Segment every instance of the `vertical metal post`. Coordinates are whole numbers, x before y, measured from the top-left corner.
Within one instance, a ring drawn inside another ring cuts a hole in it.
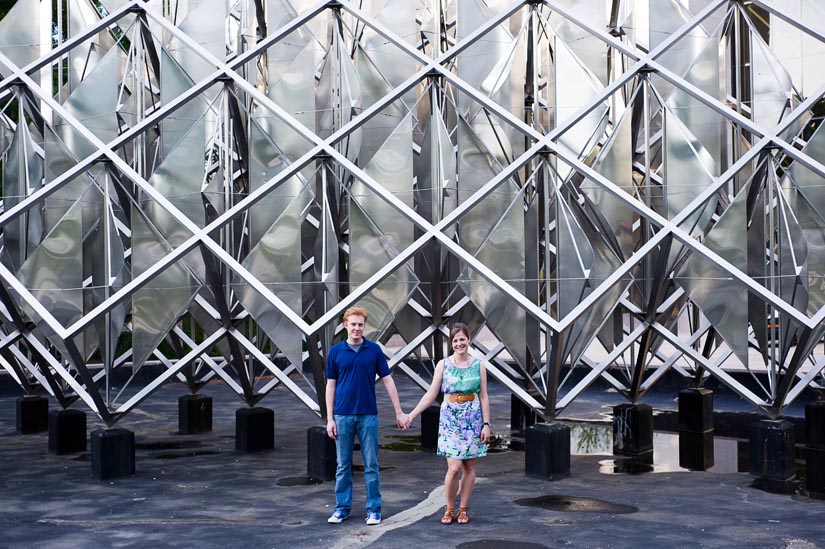
[[[538,158],[530,161],[524,168],[524,224],[525,296],[537,305],[541,300],[540,279],[541,253],[539,233],[544,223],[544,197],[541,173],[543,160]],[[523,116],[525,124],[535,127],[537,123],[538,87],[538,71],[541,53],[538,44],[538,36],[536,25],[538,5],[531,5],[528,12],[526,81],[524,87],[525,102]],[[522,380],[522,385],[526,390],[530,385],[530,378],[541,363],[541,331],[538,321],[529,315],[525,315],[526,378]],[[525,136],[525,150],[530,147],[529,139]]]
[[[436,117],[441,111],[435,107],[441,103],[438,82],[435,77],[429,82],[431,118],[430,124],[431,153],[431,163],[430,167],[431,179],[431,205],[432,217],[430,221],[434,224],[441,220],[443,212],[443,200],[444,194],[442,188],[445,174],[443,173],[439,146],[439,133],[435,130],[437,121]],[[442,280],[441,247],[437,240],[433,239],[427,246],[429,251],[430,265],[430,297],[432,305],[432,324],[437,327],[443,324],[443,307]],[[434,364],[443,359],[442,334],[436,330],[431,337],[432,349],[432,359]]]
[[[40,2],[40,57],[48,55],[51,51],[53,38],[53,20],[54,22],[53,3],[50,1]],[[53,88],[53,81],[52,64],[48,63],[40,71],[40,84],[42,88],[50,93]],[[40,101],[40,111],[45,121],[52,122],[52,113],[51,109],[46,102]],[[63,29],[60,25],[57,30],[57,34],[58,40],[61,40]],[[58,12],[60,12],[60,1],[58,1]]]
[[[111,226],[111,222],[109,214],[110,203],[110,182],[108,175],[104,179],[103,225],[104,261],[104,279],[103,288],[104,300],[109,299],[111,292],[112,270],[112,253],[111,255],[112,244],[110,236]],[[104,363],[105,379],[105,389],[106,393],[105,400],[107,406],[111,404],[111,377],[114,349],[112,349],[111,338],[112,334],[111,327],[111,313],[107,312],[104,316],[104,342],[102,353]]]

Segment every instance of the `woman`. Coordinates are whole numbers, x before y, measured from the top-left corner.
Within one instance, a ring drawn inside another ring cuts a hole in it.
[[[437,454],[447,458],[447,469],[445,481],[446,510],[440,521],[444,524],[451,524],[455,518],[459,524],[469,523],[468,508],[475,481],[475,458],[486,456],[487,451],[486,444],[491,432],[486,376],[486,370],[483,364],[469,355],[470,337],[467,326],[459,322],[452,326],[449,337],[453,353],[436,365],[431,385],[407,418],[407,425],[433,402],[440,391],[444,393],[440,414]],[[461,473],[459,513],[454,514],[454,507],[459,485],[459,471]]]

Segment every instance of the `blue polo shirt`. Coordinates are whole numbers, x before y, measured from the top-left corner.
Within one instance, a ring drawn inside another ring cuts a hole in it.
[[[331,347],[328,354],[326,370],[326,378],[336,380],[336,391],[333,411],[334,415],[377,415],[377,410],[375,386],[375,376],[386,377],[390,372],[386,359],[379,345],[364,338],[358,352],[354,351],[343,341]]]

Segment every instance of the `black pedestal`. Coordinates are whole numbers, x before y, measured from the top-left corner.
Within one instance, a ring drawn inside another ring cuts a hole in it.
[[[714,466],[714,431],[711,429],[701,433],[697,433],[692,431],[679,431],[679,466],[689,470],[700,471],[704,471]]]
[[[749,472],[750,466],[750,452],[748,440],[737,440],[737,472],[741,473],[745,473]]]
[[[805,424],[806,446],[810,448],[825,449],[825,402],[820,401],[805,406]]]
[[[525,404],[515,395],[511,394],[511,430],[520,433],[525,433],[528,428],[537,423],[538,419],[537,415],[533,409]]]
[[[274,449],[274,413],[271,409],[260,407],[253,408],[241,408],[236,411],[236,437],[235,444],[236,450],[248,452]]]
[[[50,452],[60,455],[87,451],[87,417],[85,413],[79,410],[66,409],[64,410],[52,410],[48,416],[48,427],[49,433],[48,448]]]
[[[680,390],[678,398],[679,466],[690,470],[705,471],[714,465],[714,434],[713,411],[713,392],[707,389],[699,388]]]
[[[208,432],[212,432],[212,398],[208,396],[191,394],[180,396],[178,400],[179,422],[179,434],[194,434]]]
[[[438,434],[440,414],[440,407],[436,405],[432,405],[424,410],[421,415],[421,434],[420,438],[421,444],[421,450],[426,452],[433,453],[437,451]]]
[[[525,434],[527,429],[541,420],[534,410],[519,399],[515,395],[511,395],[511,411],[510,415],[511,419],[510,424],[511,428],[510,443],[510,449],[516,451],[525,451]]]
[[[678,431],[690,431],[696,433],[702,433],[714,428],[713,419],[713,394],[712,390],[697,388],[681,390],[678,395]]]
[[[795,435],[793,423],[783,420],[762,420],[749,425],[750,467],[749,474],[771,480],[789,480],[795,476]]]
[[[556,480],[568,477],[570,473],[570,428],[559,423],[540,423],[527,428],[525,435],[525,475],[529,477],[550,480]]]
[[[90,435],[91,445],[91,453],[92,475],[99,480],[104,480],[131,475],[135,475],[135,440],[133,432],[125,429],[94,430]]]
[[[307,431],[307,476],[326,481],[335,479],[337,463],[336,454],[336,446],[335,441],[328,436],[326,430],[326,426],[312,426]]]
[[[653,420],[652,409],[649,405],[624,403],[613,408],[613,455],[632,456],[639,456],[653,451]]]
[[[48,399],[41,396],[25,396],[17,398],[16,405],[16,429],[18,434],[32,434],[48,431]]]
[[[806,487],[809,497],[816,499],[825,499],[825,449],[805,447],[806,471]]]
[[[806,444],[805,450],[806,468],[806,487],[809,497],[816,499],[825,499],[825,402],[816,402],[805,406],[805,422]]]

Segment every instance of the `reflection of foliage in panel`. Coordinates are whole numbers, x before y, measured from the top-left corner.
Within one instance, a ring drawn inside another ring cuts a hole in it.
[[[6,15],[16,2],[18,0],[0,0],[0,19]]]
[[[118,24],[109,28],[109,32],[115,42],[120,44],[124,51],[129,51],[130,46],[130,42],[124,31]],[[101,17],[105,17],[109,15],[109,10],[98,0],[91,0],[91,3],[95,9],[100,15]]]
[[[609,427],[589,425],[578,424],[570,426],[571,436],[571,453],[576,454],[585,454],[608,453],[612,452],[612,433]]]

